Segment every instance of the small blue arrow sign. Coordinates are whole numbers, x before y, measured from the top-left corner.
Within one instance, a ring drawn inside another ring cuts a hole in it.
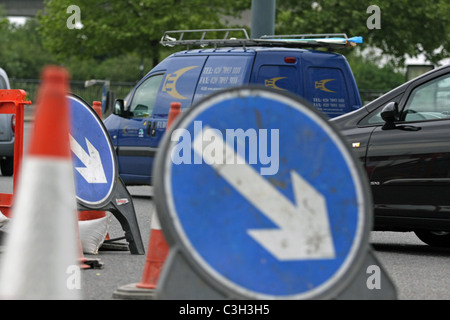
[[[370,230],[371,199],[360,168],[338,133],[323,116],[298,97],[261,88],[250,87],[228,90],[209,96],[188,110],[164,138],[154,171],[158,216],[170,243],[177,242],[200,269],[229,291],[238,292],[247,298],[301,298],[322,297],[349,281],[349,276],[360,266]]]
[[[112,146],[110,142],[108,134],[101,121],[94,111],[88,104],[78,97],[72,95],[68,96],[71,113],[71,132],[69,137],[71,146],[77,198],[86,205],[92,205],[97,206],[105,203],[108,199],[112,191],[114,184],[116,172],[115,160]]]

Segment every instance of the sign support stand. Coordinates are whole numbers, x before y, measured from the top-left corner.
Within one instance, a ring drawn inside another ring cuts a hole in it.
[[[78,210],[87,210],[110,211],[119,222],[120,223],[125,234],[125,239],[127,240],[129,248],[131,254],[136,254],[141,255],[145,254],[145,251],[143,243],[141,239],[140,231],[134,208],[131,198],[132,198],[121,178],[118,176],[115,186],[114,194],[111,198],[116,200],[110,202],[100,208],[94,208],[86,206],[79,202],[78,203]]]
[[[230,290],[225,290],[220,286],[215,285],[214,279],[205,277],[204,273],[200,272],[189,262],[182,250],[176,247],[170,249],[165,266],[162,270],[158,286],[155,295],[155,299],[164,300],[224,300],[229,299],[236,300],[249,298],[241,296]],[[393,300],[397,299],[395,286],[390,278],[382,268],[378,260],[371,250],[368,249],[363,263],[346,287],[333,295],[325,297],[325,299],[332,300]],[[380,268],[378,276],[380,282],[378,287],[370,289],[367,286],[368,277],[371,275],[367,273],[371,266],[376,266]],[[181,283],[183,288],[192,288],[189,290],[180,290]]]

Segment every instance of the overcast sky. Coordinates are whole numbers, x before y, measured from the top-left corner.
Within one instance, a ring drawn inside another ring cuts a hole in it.
[[[12,23],[22,24],[25,23],[26,18],[24,17],[8,17],[9,21]]]

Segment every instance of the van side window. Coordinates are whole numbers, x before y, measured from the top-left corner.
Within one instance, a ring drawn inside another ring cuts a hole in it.
[[[151,116],[155,104],[156,98],[160,88],[163,77],[163,74],[159,74],[150,77],[143,82],[136,90],[132,99],[129,111],[133,118],[143,118]]]

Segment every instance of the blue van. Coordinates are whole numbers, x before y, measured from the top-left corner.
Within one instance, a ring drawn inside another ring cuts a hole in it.
[[[193,103],[218,90],[249,84],[257,84],[273,89],[295,93],[311,102],[313,106],[331,118],[347,113],[361,107],[360,95],[353,75],[348,63],[343,55],[328,51],[320,51],[313,48],[322,47],[330,49],[349,46],[351,42],[346,35],[318,35],[274,36],[251,40],[244,29],[238,29],[244,34],[243,38],[236,39],[228,36],[237,29],[217,29],[213,30],[167,31],[160,42],[166,46],[183,45],[188,46],[188,50],[182,51],[172,54],[156,66],[136,85],[125,99],[117,99],[112,113],[104,122],[116,149],[120,175],[126,185],[152,185],[152,166],[159,143],[166,129],[168,113],[172,102],[180,102],[182,111],[190,107]],[[206,40],[207,32],[226,31],[225,38]],[[186,40],[186,33],[201,33],[200,39]],[[189,46],[202,48],[189,50]]]

